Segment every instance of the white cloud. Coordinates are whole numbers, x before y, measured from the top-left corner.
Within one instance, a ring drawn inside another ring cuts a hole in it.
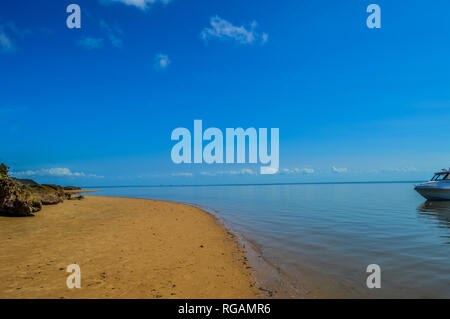
[[[133,6],[142,10],[144,10],[148,9],[150,5],[157,3],[167,4],[172,1],[170,0],[100,0],[101,3],[106,4],[117,3],[121,3],[126,5]]]
[[[261,43],[264,44],[268,42],[268,39],[269,37],[267,33],[262,33],[262,37],[261,35],[262,38]]]
[[[24,29],[17,27],[15,23],[11,21],[7,21],[0,25],[0,53],[11,53],[17,50],[17,46],[11,36],[12,35],[16,37],[23,38],[30,34],[32,32],[28,29]]]
[[[332,166],[332,172],[335,173],[346,173],[348,172],[348,168],[338,168],[334,166]]]
[[[105,20],[100,20],[100,27],[103,32],[105,36],[103,37],[94,37],[88,36],[83,38],[77,42],[79,46],[87,50],[98,49],[104,47],[105,39],[110,42],[113,47],[118,48],[122,48],[123,44],[122,36],[123,32],[119,27],[115,26],[110,26]]]
[[[35,170],[37,171],[30,170],[18,172],[13,172],[11,173],[15,176],[43,176],[64,177],[84,177],[103,178],[103,176],[98,176],[94,174],[86,174],[83,172],[73,172],[68,168],[51,168],[49,169],[45,169]]]
[[[265,166],[261,167],[261,174],[267,174],[271,175],[279,173],[279,169],[276,167],[263,167]]]
[[[9,21],[5,23],[6,27],[13,33],[18,36],[22,38],[32,33],[31,30],[27,29],[23,29],[18,27],[17,26],[14,22],[10,21]]]
[[[216,172],[208,172],[204,171],[204,172],[199,173],[204,176],[213,176],[220,175]]]
[[[315,170],[311,168],[295,168],[291,169],[285,168],[281,170],[282,173],[289,174],[311,174],[315,173]]]
[[[100,20],[100,25],[101,29],[105,31],[108,38],[113,46],[117,48],[121,48],[123,45],[123,41],[120,36],[122,36],[123,32],[120,28],[116,26],[112,27],[107,23],[103,20]]]
[[[157,54],[155,57],[155,68],[158,69],[163,70],[167,68],[171,62],[168,56],[169,55],[161,54]]]
[[[178,176],[185,177],[192,177],[195,175],[192,173],[185,172],[181,172],[179,173],[172,173],[171,175],[175,177],[180,177]]]
[[[255,175],[258,173],[252,169],[244,168],[240,170],[220,171],[212,172],[208,172],[206,171],[199,173],[202,175],[207,176],[211,176],[230,175]]]
[[[268,33],[259,33],[254,30],[258,27],[256,22],[252,22],[249,29],[247,29],[243,26],[236,26],[229,22],[223,19],[216,15],[209,20],[212,27],[203,29],[200,35],[204,41],[208,41],[210,39],[218,39],[228,41],[234,41],[241,44],[254,44],[255,42],[259,42],[263,44],[268,41]]]
[[[246,175],[254,175],[257,173],[254,170],[250,169],[243,169],[237,174]]]
[[[86,37],[78,41],[78,45],[87,50],[90,50],[99,48],[103,47],[103,38],[96,38],[90,37]]]
[[[6,33],[3,27],[3,26],[0,25],[0,53],[10,53],[15,51],[16,49],[15,45],[11,39]]]

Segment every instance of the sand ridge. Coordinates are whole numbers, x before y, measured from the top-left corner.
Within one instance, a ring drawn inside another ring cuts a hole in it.
[[[234,236],[225,229],[213,216],[194,207],[176,203],[143,199],[86,196],[82,201],[67,201],[57,206],[47,206],[34,217],[18,218],[0,217],[0,240],[3,244],[0,254],[0,298],[255,298],[259,295],[242,249]],[[66,285],[66,267],[74,262],[81,267],[81,289],[68,289]]]

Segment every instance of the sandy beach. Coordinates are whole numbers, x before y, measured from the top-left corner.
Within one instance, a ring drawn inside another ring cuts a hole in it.
[[[150,200],[93,196],[87,196],[84,200],[67,201],[56,206],[46,206],[33,217],[0,217],[0,240],[2,244],[0,255],[0,298],[254,298],[259,296],[259,291],[254,286],[254,281],[243,251],[234,236],[230,233],[212,216],[195,207],[174,203]],[[68,289],[65,281],[69,275],[65,268],[71,264],[78,264],[81,269],[81,289]]]

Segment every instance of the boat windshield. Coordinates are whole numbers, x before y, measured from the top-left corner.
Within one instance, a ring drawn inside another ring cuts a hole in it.
[[[450,174],[435,174],[433,178],[430,180],[434,181],[449,180],[450,180]]]

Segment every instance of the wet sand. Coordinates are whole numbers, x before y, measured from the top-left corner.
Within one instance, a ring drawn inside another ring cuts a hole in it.
[[[246,261],[245,253],[234,236],[230,233],[211,215],[191,206],[168,202],[150,200],[93,196],[87,196],[84,200],[67,201],[55,206],[46,206],[33,217],[18,218],[0,217],[0,239],[2,246],[0,253],[0,298],[253,298],[260,297],[260,292],[254,285],[254,279]],[[81,269],[81,288],[67,289],[66,280],[70,274],[65,270],[69,264],[78,264]]]

